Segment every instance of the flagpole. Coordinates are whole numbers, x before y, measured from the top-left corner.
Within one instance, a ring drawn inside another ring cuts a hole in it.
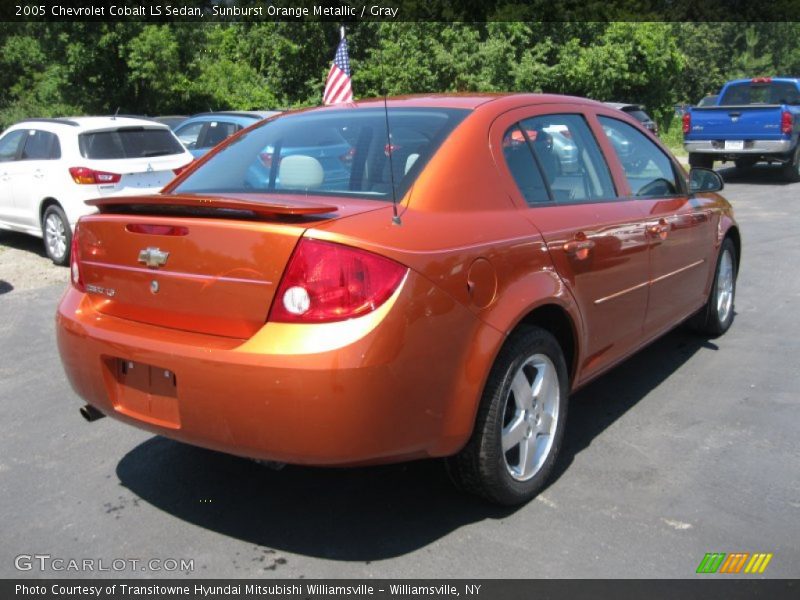
[[[323,104],[327,105],[343,102],[353,102],[352,87],[352,82],[350,72],[350,65],[347,46],[345,26],[341,24],[340,29],[340,35],[341,39],[334,55],[334,58],[327,76],[323,93]]]

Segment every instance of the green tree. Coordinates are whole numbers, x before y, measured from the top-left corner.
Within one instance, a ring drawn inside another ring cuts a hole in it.
[[[745,28],[741,36],[744,47],[740,53],[736,56],[733,64],[733,68],[730,72],[735,77],[747,77],[766,76],[771,75],[774,68],[774,64],[770,53],[764,49],[763,45],[759,43],[761,37],[758,30],[753,26]]]

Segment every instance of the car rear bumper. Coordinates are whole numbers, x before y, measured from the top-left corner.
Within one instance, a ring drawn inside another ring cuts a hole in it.
[[[792,140],[745,140],[743,148],[738,150],[726,149],[725,144],[723,140],[699,140],[697,141],[684,141],[684,148],[687,152],[694,153],[709,154],[732,155],[746,155],[753,154],[757,155],[770,154],[784,154],[789,152],[792,148]]]
[[[66,374],[77,394],[109,416],[150,431],[188,443],[247,457],[298,464],[345,465],[387,462],[455,453],[467,440],[487,369],[464,357],[478,344],[500,344],[500,333],[484,325],[465,308],[412,271],[398,293],[381,308],[367,316],[342,323],[314,325],[268,323],[248,341],[168,329],[103,315],[92,308],[91,299],[71,287],[63,297],[56,315],[58,345]],[[134,383],[130,374],[138,370],[147,374]],[[454,418],[454,412],[467,411],[467,418]]]

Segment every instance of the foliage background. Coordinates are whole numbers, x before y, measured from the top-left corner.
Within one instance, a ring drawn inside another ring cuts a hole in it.
[[[470,91],[529,91],[574,94],[598,99],[644,103],[668,134],[676,103],[695,103],[704,95],[714,93],[727,78],[772,75],[800,75],[800,23],[740,23],[588,22],[388,23],[364,22],[347,27],[356,98],[388,94]],[[4,127],[22,118],[90,114],[188,114],[204,110],[284,108],[320,104],[325,77],[340,35],[335,23],[248,22],[155,24],[138,22],[103,23],[77,22],[73,23],[0,23],[0,126]]]

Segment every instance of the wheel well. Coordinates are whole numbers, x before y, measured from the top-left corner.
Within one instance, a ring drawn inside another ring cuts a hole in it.
[[[60,203],[56,199],[48,197],[43,200],[40,205],[39,212],[39,223],[41,224],[43,221],[45,211],[51,206],[55,205],[61,207]]]
[[[738,272],[739,266],[741,263],[741,243],[740,234],[737,227],[731,226],[726,233],[725,237],[731,239],[734,245],[736,253],[736,262],[737,274]]]
[[[549,332],[555,337],[563,352],[570,380],[573,380],[575,372],[577,350],[575,328],[570,316],[562,307],[552,304],[538,307],[529,313],[518,325],[537,326]]]

